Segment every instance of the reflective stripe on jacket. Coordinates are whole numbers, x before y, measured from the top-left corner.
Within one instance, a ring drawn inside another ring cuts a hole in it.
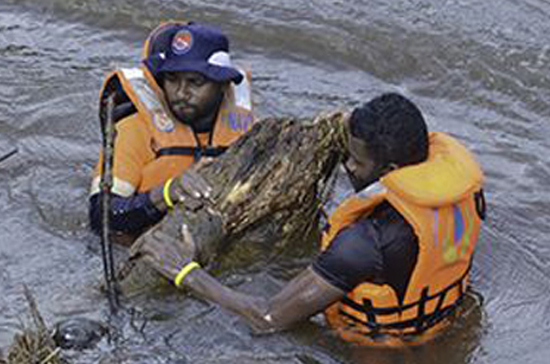
[[[323,238],[323,249],[327,248],[338,232],[358,219],[367,215],[384,200],[388,201],[406,220],[413,228],[418,239],[419,249],[416,266],[413,271],[402,302],[398,301],[396,292],[387,284],[362,283],[325,311],[326,320],[346,340],[364,344],[399,345],[424,342],[445,326],[449,315],[461,301],[468,281],[468,274],[483,215],[481,188],[483,177],[480,167],[466,148],[453,138],[443,133],[430,133],[429,157],[425,162],[396,170],[381,178],[380,182],[386,191],[366,197],[353,197],[347,200],[334,212],[329,221],[329,229]]]

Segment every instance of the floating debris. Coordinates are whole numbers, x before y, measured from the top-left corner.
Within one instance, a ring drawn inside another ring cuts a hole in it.
[[[0,359],[0,363],[11,364],[61,364],[65,362],[59,356],[61,350],[55,343],[52,337],[52,333],[47,327],[43,319],[38,310],[36,302],[27,286],[24,286],[24,293],[29,306],[32,323],[31,327],[27,327],[23,326],[21,333],[15,335],[13,342],[8,348],[6,359]]]

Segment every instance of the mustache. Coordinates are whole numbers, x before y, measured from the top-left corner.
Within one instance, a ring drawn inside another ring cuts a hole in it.
[[[171,103],[172,107],[184,108],[193,107],[193,108],[197,106],[184,100],[178,100]]]

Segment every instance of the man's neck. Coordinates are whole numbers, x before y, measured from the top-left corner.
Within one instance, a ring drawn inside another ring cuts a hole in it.
[[[188,125],[192,128],[195,133],[200,133],[211,132],[214,128],[216,122],[217,116],[217,110],[213,113],[207,116],[194,121],[191,123],[185,123]]]

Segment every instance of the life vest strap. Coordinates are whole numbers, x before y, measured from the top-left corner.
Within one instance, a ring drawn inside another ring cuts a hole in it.
[[[176,146],[174,147],[167,147],[159,149],[156,153],[156,157],[180,155],[185,156],[193,156],[195,160],[199,160],[202,156],[209,157],[217,157],[224,153],[228,148],[220,146],[216,147],[209,146],[199,147]]]
[[[342,315],[355,322],[367,326],[370,330],[372,332],[367,334],[386,333],[390,330],[402,330],[410,328],[415,328],[415,331],[410,334],[417,334],[433,326],[452,314],[461,303],[463,299],[463,295],[461,295],[456,302],[438,311],[434,311],[432,314],[424,315],[422,319],[419,317],[402,321],[387,323],[381,323],[362,320],[356,316],[349,313],[341,309],[339,311]]]
[[[424,287],[421,294],[421,298],[418,302],[418,312],[417,321],[415,326],[417,331],[421,331],[427,318],[427,316],[425,312],[425,306],[428,299],[428,295],[429,289],[428,287]],[[441,297],[447,292],[444,290],[442,294],[438,295],[437,295],[439,299],[438,303],[441,302]],[[462,294],[462,292],[460,292],[460,297]],[[434,313],[438,312],[434,310]]]
[[[115,123],[137,112],[137,110],[134,105],[130,102],[126,102],[116,106],[113,110],[113,120]]]
[[[389,329],[400,329],[415,328],[415,332],[421,332],[434,325],[455,310],[462,300],[465,292],[464,287],[464,282],[470,270],[472,261],[460,278],[439,292],[432,295],[428,294],[430,288],[426,287],[422,290],[421,297],[418,301],[403,305],[388,307],[373,307],[371,299],[364,299],[362,305],[346,296],[341,300],[342,304],[362,313],[366,315],[368,321],[364,321],[340,308],[340,313],[345,316],[356,322],[364,325],[374,332]],[[418,313],[415,318],[407,320],[389,323],[381,323],[376,321],[376,316],[391,315],[396,314],[401,315],[405,310],[417,308]],[[459,296],[455,302],[443,308],[442,307],[448,292],[456,288],[459,292]],[[435,299],[439,299],[433,312],[429,314],[425,313],[426,302]]]

